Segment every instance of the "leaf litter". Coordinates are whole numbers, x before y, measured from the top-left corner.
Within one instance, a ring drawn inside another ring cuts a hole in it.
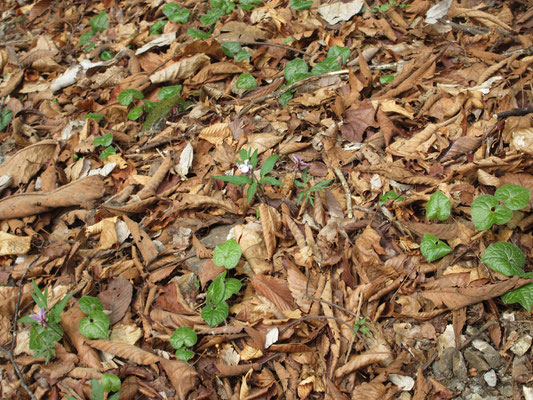
[[[530,261],[533,247],[531,203],[508,212],[504,222],[478,231],[472,222],[471,204],[482,195],[494,195],[497,208],[512,199],[513,193],[497,198],[504,184],[533,189],[532,64],[532,13],[524,2],[427,1],[367,3],[356,1],[319,4],[303,1],[128,2],[120,0],[89,2],[43,0],[25,3],[8,0],[1,3],[0,94],[0,190],[1,250],[0,287],[0,386],[3,398],[88,397],[92,380],[110,372],[122,379],[121,398],[236,399],[306,398],[365,399],[531,398],[531,308],[533,302]],[[32,302],[32,279],[48,292],[51,306],[71,292],[61,323],[65,336],[55,347],[56,357],[49,363],[32,357],[29,326],[17,318],[41,312]],[[201,317],[207,296],[221,297],[208,286],[226,269],[213,263],[213,252],[229,238],[237,242],[243,254],[226,273],[243,285],[231,298],[221,292],[230,317],[211,328]],[[280,155],[268,176],[284,185],[266,185],[247,200],[245,187],[212,178],[243,174],[241,155],[257,151],[256,170],[272,155]],[[85,316],[77,302],[85,295],[99,298],[110,320],[110,339],[87,340],[77,326]],[[177,358],[169,340],[180,326],[194,329],[199,338],[187,363]],[[424,236],[446,249],[428,263],[420,249]],[[493,251],[499,247],[513,247],[507,255]],[[173,96],[161,98],[159,91],[164,88]],[[125,104],[122,93],[133,93]]]

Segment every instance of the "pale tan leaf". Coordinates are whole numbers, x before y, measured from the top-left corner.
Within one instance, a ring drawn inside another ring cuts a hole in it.
[[[182,79],[186,79],[191,77],[202,68],[209,63],[210,59],[206,54],[197,54],[177,62],[161,70],[156,72],[150,76],[150,80],[152,83],[173,82]]]
[[[155,197],[150,197],[143,200],[129,203],[122,205],[115,205],[115,203],[110,202],[102,205],[103,208],[107,210],[114,215],[125,215],[139,213],[143,211],[151,205],[157,202],[157,198]]]
[[[355,400],[374,400],[381,399],[385,398],[387,391],[386,387],[382,383],[376,382],[371,382],[367,383],[365,382],[360,385],[356,386],[353,390],[351,398]]]
[[[221,123],[216,123],[209,126],[201,130],[198,135],[198,139],[203,139],[216,146],[220,146],[223,142],[230,143],[232,142],[232,134],[228,123],[225,122]]]
[[[11,176],[13,179],[12,186],[17,186],[28,183],[33,176],[40,170],[43,165],[49,162],[56,148],[57,144],[55,141],[49,140],[45,140],[26,147],[16,153],[0,165],[0,176],[7,175]]]
[[[362,353],[351,356],[349,361],[335,370],[335,377],[340,378],[354,371],[369,365],[376,363],[380,363],[388,359],[392,354],[388,346],[384,343],[380,343],[373,347],[369,350]]]
[[[315,293],[316,287],[310,282],[308,283],[306,276],[300,271],[296,265],[289,260],[286,260],[287,278],[288,286],[294,299],[302,311],[307,314],[309,311],[313,301],[307,296],[307,293],[311,295]]]
[[[304,149],[310,146],[312,144],[309,142],[301,142],[289,141],[291,142],[281,143],[279,146],[279,154],[284,155],[293,153]]]
[[[31,246],[31,242],[32,236],[20,236],[14,235],[4,232],[0,232],[0,256],[9,255],[15,255],[26,254],[29,250]]]
[[[258,155],[273,147],[279,143],[283,140],[283,136],[279,136],[274,134],[268,133],[262,133],[258,134],[254,134],[248,135],[248,142],[243,147],[243,149],[249,149],[253,150],[258,149]]]

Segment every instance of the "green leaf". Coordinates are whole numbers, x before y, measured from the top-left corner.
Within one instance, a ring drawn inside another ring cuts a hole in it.
[[[349,58],[350,54],[350,48],[341,46],[335,45],[329,49],[327,56],[327,58],[332,58],[336,59],[340,56],[342,60],[342,64],[346,63]]]
[[[190,10],[181,7],[175,3],[168,3],[163,6],[162,10],[164,15],[172,21],[178,23],[187,23],[190,15]]]
[[[181,93],[182,85],[175,85],[171,86],[167,86],[160,89],[158,93],[158,98],[163,99],[171,98]]]
[[[293,97],[294,90],[292,91],[290,91],[286,92],[279,96],[279,102],[283,107],[287,106],[289,102]]]
[[[175,353],[178,359],[184,362],[188,362],[189,359],[194,356],[195,353],[193,351],[186,348],[180,348],[176,350],[176,353]]]
[[[106,134],[93,139],[93,145],[96,146],[101,146],[106,147],[112,144],[113,138],[113,134],[114,133],[110,132]]]
[[[490,229],[493,224],[503,224],[509,221],[512,217],[512,211],[506,207],[498,204],[498,200],[494,196],[488,195],[481,195],[474,200],[471,207],[471,216],[477,230],[481,230]]]
[[[213,261],[215,265],[219,266],[223,266],[228,269],[236,267],[239,261],[242,254],[241,248],[235,239],[232,238],[221,244],[216,246],[213,255]]]
[[[187,34],[192,37],[190,38],[197,39],[208,39],[210,35],[209,33],[196,29],[190,28],[187,30]]]
[[[8,127],[12,120],[13,116],[13,112],[10,110],[6,108],[5,107],[0,115],[0,131],[3,131]]]
[[[109,27],[109,22],[106,14],[105,11],[101,11],[97,16],[90,18],[90,25],[91,27],[94,32],[102,32]]]
[[[530,198],[530,190],[524,187],[517,185],[507,184],[509,185],[504,185],[497,189],[494,195],[496,199],[504,203],[505,206],[512,210],[519,210],[527,206],[529,202]]]
[[[232,295],[240,291],[242,284],[238,279],[233,278],[229,278],[225,280],[226,288],[224,296],[224,300],[225,300],[229,299]]]
[[[224,301],[217,303],[210,303],[203,308],[201,314],[202,318],[207,322],[210,327],[214,327],[222,322],[228,317],[229,313],[229,305]]]
[[[528,312],[532,310],[533,304],[533,282],[528,284],[520,288],[513,290],[507,293],[502,296],[502,300],[507,304],[514,303],[518,303],[522,305]]]
[[[109,326],[110,324],[109,319],[105,313],[101,311],[94,311],[87,317],[81,320],[78,325],[79,332],[84,336],[91,339],[106,339],[108,336]]]
[[[224,271],[215,278],[210,285],[207,291],[206,301],[207,303],[211,302],[216,304],[223,301],[225,290],[225,283],[226,271]]]
[[[216,23],[220,17],[224,16],[225,14],[224,10],[218,8],[214,8],[209,10],[206,14],[201,16],[200,19],[201,23],[205,26],[210,26]]]
[[[233,58],[235,54],[239,52],[242,48],[241,44],[238,42],[223,42],[221,45],[223,51],[228,57]]]
[[[86,53],[90,52],[95,47],[96,43],[92,42],[86,47],[85,47],[83,51]]]
[[[104,50],[106,51],[101,52],[99,56],[101,60],[106,61],[110,60],[110,59],[114,58],[115,54],[112,52],[108,50]]]
[[[245,60],[249,60],[251,58],[251,54],[245,49],[241,49],[234,57],[235,61],[238,62]]]
[[[49,320],[53,320],[55,323],[59,323],[61,320],[60,316],[63,312],[67,302],[72,295],[72,293],[68,293],[68,294],[64,296],[62,300],[54,305],[48,314]]]
[[[442,221],[445,221],[450,216],[451,210],[451,203],[450,199],[446,196],[438,189],[435,193],[433,193],[430,199],[426,205],[426,210],[427,216],[429,220],[433,220],[437,218]]]
[[[82,312],[86,314],[87,315],[91,315],[93,312],[102,311],[104,310],[103,304],[101,302],[98,298],[90,296],[84,296],[79,300],[78,305]]]
[[[180,103],[181,99],[180,95],[175,95],[174,97],[162,99],[161,101],[155,102],[155,106],[149,111],[142,126],[142,130],[160,129],[160,125],[163,124],[164,126],[164,119],[170,115],[171,108],[175,105]],[[145,100],[145,104],[149,106],[150,102]],[[150,104],[150,108],[152,107]]]
[[[111,155],[116,154],[116,149],[112,146],[108,146],[100,153],[99,158],[103,160],[105,160]]]
[[[332,183],[334,179],[330,179],[328,180],[320,181],[308,190],[313,191],[315,191],[324,189],[328,188],[331,183]]]
[[[162,33],[164,26],[169,22],[165,20],[158,20],[149,27],[149,34],[152,35],[158,35],[162,34]]]
[[[244,10],[249,11],[251,10],[262,3],[262,1],[260,0],[240,0],[239,8],[243,9]]]
[[[384,75],[380,77],[379,82],[383,85],[389,84],[390,83],[394,80],[395,76],[390,74],[386,75]]]
[[[516,246],[514,244],[506,242],[497,242],[488,246],[481,258],[482,262],[486,264],[488,267],[497,272],[507,276],[523,276],[524,272],[521,267],[525,264],[526,260],[524,253]]]
[[[445,243],[441,241],[436,237],[432,235],[425,235],[421,243],[420,248],[421,252],[428,262],[431,262],[435,260],[443,257],[448,254],[451,250],[449,246]]]
[[[260,175],[261,179],[263,177],[271,171],[276,163],[280,156],[277,154],[273,154],[267,158],[263,164],[260,171]]]
[[[212,176],[213,178],[226,182],[236,185],[240,185],[251,184],[253,180],[249,177],[245,175],[237,175],[235,176]]]
[[[134,97],[138,99],[143,99],[144,95],[139,91],[135,89],[125,89],[118,95],[117,99],[120,104],[124,106],[129,106],[132,102]]]
[[[290,3],[290,8],[294,9],[295,10],[303,10],[308,9],[313,5],[313,1],[311,0],[291,0]]]
[[[251,154],[249,158],[250,162],[254,169],[257,167],[258,159],[258,151],[256,148]],[[252,149],[248,150],[251,151],[251,150]]]
[[[144,111],[148,114],[150,114],[155,108],[159,103],[160,102],[156,102],[144,99]]]
[[[85,117],[85,119],[89,119],[98,120],[102,119],[104,116],[103,114],[97,113],[88,113]]]
[[[96,33],[96,32],[92,30],[88,32],[86,32],[80,35],[80,39],[79,46],[82,46],[88,43],[91,39]]]
[[[119,391],[121,386],[121,382],[120,380],[116,375],[107,373],[102,376],[101,380],[101,384],[105,392],[109,393],[110,392],[117,392]]]
[[[296,39],[292,37],[288,37],[286,38],[282,41],[286,44],[290,44],[296,40]]]
[[[285,185],[274,177],[270,177],[266,176],[268,177],[264,177],[258,182],[261,184],[265,184],[267,183],[273,186],[280,186]]]
[[[400,195],[395,192],[394,190],[390,190],[390,191],[380,196],[379,206],[382,206],[390,200],[398,200],[400,196]]]
[[[104,398],[105,392],[103,386],[96,379],[92,379],[91,382],[91,389],[92,391],[91,400],[104,400]]]
[[[318,75],[334,71],[341,69],[340,65],[338,64],[337,59],[336,57],[328,57],[314,65],[311,71],[313,75]]]
[[[211,7],[219,9],[225,14],[230,14],[233,10],[235,7],[234,1],[232,0],[210,0],[210,3]]]
[[[289,84],[291,84],[305,77],[309,76],[308,73],[309,68],[307,63],[303,59],[297,58],[296,59],[289,61],[286,65],[284,69],[284,74],[285,78]]]
[[[143,108],[141,107],[135,107],[128,113],[127,118],[132,121],[137,120],[143,113]]]
[[[184,346],[190,347],[195,345],[198,339],[195,330],[188,327],[183,326],[175,330],[175,331],[170,338],[170,344],[176,349],[182,348]]]
[[[42,308],[43,307],[47,309],[47,295],[48,289],[46,288],[44,293],[41,291],[34,279],[32,279],[32,286],[33,290],[32,297],[38,306]]]
[[[242,73],[237,79],[235,84],[236,88],[241,89],[249,90],[254,88],[257,87],[257,82],[253,75],[249,73]]]
[[[247,204],[250,204],[257,190],[258,186],[258,182],[256,181],[255,181],[248,187],[247,192]]]

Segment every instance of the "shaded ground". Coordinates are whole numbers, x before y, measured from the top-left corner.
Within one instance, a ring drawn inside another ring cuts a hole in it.
[[[532,64],[533,7],[527,0],[485,3],[474,0],[435,5],[429,1],[313,4],[310,9],[294,10],[305,1],[237,2],[181,2],[171,10],[161,1],[5,1],[0,4],[1,187],[0,290],[1,399],[90,397],[90,381],[110,372],[122,379],[121,399],[149,398],[218,399],[322,398],[339,399],[532,399],[532,321],[533,285],[527,275],[510,277],[487,268],[480,258],[492,242],[512,242],[531,261],[533,246],[531,204],[514,211],[511,221],[483,230],[475,229],[470,211],[474,199],[509,183],[533,189]],[[16,319],[39,311],[34,302],[31,278],[43,290],[47,287],[50,307],[70,292],[61,323],[65,335],[55,347],[56,359],[34,358],[30,345],[30,325]],[[210,299],[209,284],[226,269],[213,263],[213,249],[232,236],[243,252],[237,266],[226,273],[243,285],[228,301],[229,318],[211,328],[200,313]],[[249,185],[238,186],[212,177],[236,174],[251,179],[239,150],[258,152],[256,174],[272,155],[281,155],[268,174],[284,185],[265,184],[248,202]],[[77,323],[85,316],[77,302],[85,294],[101,299],[110,321],[110,338],[89,340],[80,334]],[[193,328],[199,337],[188,364],[178,359],[168,339],[179,326]],[[426,204],[438,188],[451,202],[451,215],[442,221],[427,219]],[[419,250],[424,234],[449,244],[451,252],[429,263]],[[504,304],[500,295],[522,287],[519,303]],[[192,39],[190,29],[201,30],[208,38]],[[137,89],[127,102],[124,90]]]

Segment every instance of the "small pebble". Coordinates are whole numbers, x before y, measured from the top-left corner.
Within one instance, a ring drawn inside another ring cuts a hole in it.
[[[490,370],[483,375],[484,379],[486,382],[490,387],[495,387],[497,383],[497,376],[495,371],[494,370]]]
[[[533,339],[530,335],[526,334],[520,337],[513,345],[510,350],[516,355],[521,358],[528,350],[531,346]]]

